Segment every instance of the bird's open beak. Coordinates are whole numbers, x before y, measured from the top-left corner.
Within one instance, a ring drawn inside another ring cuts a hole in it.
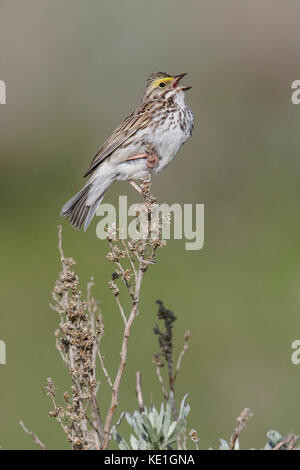
[[[188,90],[192,88],[193,87],[189,86],[178,87],[178,85],[182,78],[186,76],[187,75],[186,73],[182,73],[175,76],[175,79],[173,83],[173,88],[176,88],[176,91],[184,91]]]

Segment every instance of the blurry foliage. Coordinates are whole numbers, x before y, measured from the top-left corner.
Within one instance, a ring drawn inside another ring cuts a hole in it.
[[[300,450],[300,446],[296,446],[297,440],[300,437],[290,432],[285,438],[278,432],[274,430],[267,431],[268,440],[264,447],[259,450]],[[240,450],[239,438],[238,440],[237,438],[232,449],[231,444],[224,439],[219,439],[221,444],[218,450]],[[255,450],[254,448],[250,450]]]

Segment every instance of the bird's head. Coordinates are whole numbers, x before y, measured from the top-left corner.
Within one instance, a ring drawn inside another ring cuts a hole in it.
[[[185,73],[174,75],[163,72],[158,72],[150,75],[147,81],[147,85],[145,93],[143,97],[143,101],[147,100],[164,98],[168,98],[174,95],[178,94],[182,95],[183,93],[191,88],[190,86],[179,86],[181,79],[187,74]]]

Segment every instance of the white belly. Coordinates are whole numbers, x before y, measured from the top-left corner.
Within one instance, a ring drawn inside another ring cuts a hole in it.
[[[154,149],[156,149],[159,159],[159,164],[153,169],[153,173],[156,174],[166,167],[174,158],[182,146],[186,141],[189,137],[191,133],[191,126],[186,126],[183,130],[180,126],[178,122],[171,121],[171,117],[166,120],[164,124],[153,136],[153,140],[152,140]]]

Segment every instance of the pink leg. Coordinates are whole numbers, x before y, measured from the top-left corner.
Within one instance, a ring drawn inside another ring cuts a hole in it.
[[[148,154],[144,153],[146,154],[135,155],[128,158],[126,159],[129,160],[144,159],[148,157]],[[128,179],[129,183],[141,194],[142,194],[142,191],[140,187],[131,179]]]
[[[132,156],[126,159],[128,160],[143,159],[147,158],[148,156],[148,154],[146,153],[138,155],[136,155]]]
[[[132,156],[126,159],[128,160],[145,159],[146,157],[147,161],[147,168],[151,170],[156,167],[159,162],[159,159],[156,153],[152,152],[150,153],[151,152],[143,154],[137,155]]]
[[[131,185],[141,194],[142,194],[142,190],[141,189],[133,180],[130,179],[128,180]]]

